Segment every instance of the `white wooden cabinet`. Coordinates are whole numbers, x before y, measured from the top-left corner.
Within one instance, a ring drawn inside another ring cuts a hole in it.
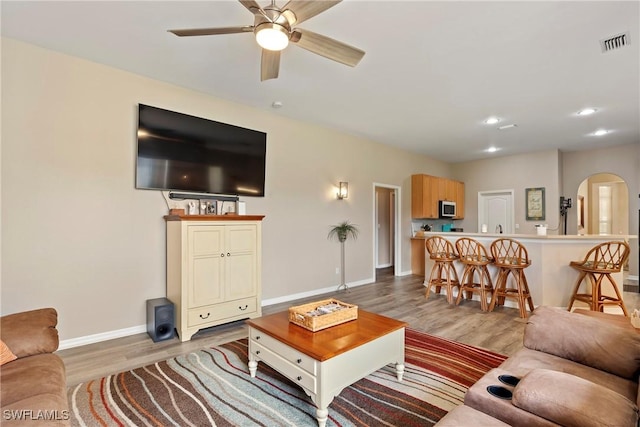
[[[176,328],[182,342],[189,340],[198,330],[233,321],[261,316],[261,223],[263,216],[185,216],[170,215],[165,217],[167,226],[167,297],[175,304],[176,320]]]

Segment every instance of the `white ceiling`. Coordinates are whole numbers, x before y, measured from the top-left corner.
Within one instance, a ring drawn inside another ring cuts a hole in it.
[[[2,35],[87,59],[300,120],[317,123],[450,162],[454,162],[549,149],[569,151],[640,142],[640,10],[638,1],[469,2],[451,1],[345,1],[299,26],[361,48],[367,53],[358,66],[353,69],[291,45],[283,52],[279,79],[259,82],[260,51],[251,33],[183,38],[168,33],[167,29],[252,25],[253,15],[237,1],[111,1],[107,2],[1,1]],[[631,45],[602,54],[599,40],[629,31]],[[588,105],[599,109],[594,115],[579,118],[575,112]],[[503,121],[489,127],[482,122],[493,114]],[[590,134],[600,127],[611,131],[601,138]],[[482,151],[493,145],[500,150],[491,155]],[[498,131],[497,126],[517,124],[515,128]],[[271,109],[273,101],[283,102],[283,108]],[[258,0],[263,7],[270,1]]]

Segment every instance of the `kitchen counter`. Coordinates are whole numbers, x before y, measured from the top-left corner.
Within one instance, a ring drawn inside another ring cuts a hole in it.
[[[532,263],[525,271],[533,301],[536,306],[544,305],[567,308],[578,272],[569,266],[570,261],[582,260],[589,250],[596,245],[608,241],[627,241],[638,238],[634,235],[541,235],[447,232],[425,232],[423,236],[416,236],[411,238],[412,246],[412,267],[414,274],[424,275],[427,280],[433,265],[424,248],[424,239],[436,235],[442,236],[453,243],[460,237],[470,237],[483,243],[488,251],[492,241],[499,238],[511,238],[517,240],[526,247]],[[612,275],[622,293],[623,273]],[[457,270],[460,277],[462,272],[462,263],[456,262]],[[577,302],[573,305],[583,309],[587,305]],[[619,308],[615,307],[606,311],[617,312],[622,312]],[[515,301],[507,301],[506,305],[516,307]],[[494,278],[495,268],[490,265],[490,272]],[[605,286],[605,292],[614,292]]]

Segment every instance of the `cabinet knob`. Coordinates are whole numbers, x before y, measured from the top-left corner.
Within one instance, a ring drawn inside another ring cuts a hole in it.
[[[300,377],[299,375],[297,378],[298,381],[301,381],[302,379],[301,375]]]
[[[258,340],[259,340],[261,336],[259,335],[257,335],[255,339]]]
[[[256,355],[260,354],[260,350],[257,350],[256,353]]]
[[[204,316],[201,314],[198,316],[202,319],[207,319],[210,315],[209,311],[206,316]]]
[[[248,307],[248,305],[243,306],[245,307],[239,306],[239,308],[238,306],[239,310],[243,311],[247,309]]]
[[[230,253],[227,253],[227,256],[230,256]]]
[[[302,362],[302,359],[299,358],[295,361],[299,364]]]
[[[221,253],[221,257],[224,257],[226,255],[223,253]]]

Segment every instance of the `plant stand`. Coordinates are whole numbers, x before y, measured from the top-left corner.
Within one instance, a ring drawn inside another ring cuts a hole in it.
[[[340,240],[341,248],[341,264],[340,268],[341,276],[341,280],[340,284],[337,289],[337,291],[340,291],[343,287],[346,292],[350,291],[346,283],[345,276],[345,240]]]

